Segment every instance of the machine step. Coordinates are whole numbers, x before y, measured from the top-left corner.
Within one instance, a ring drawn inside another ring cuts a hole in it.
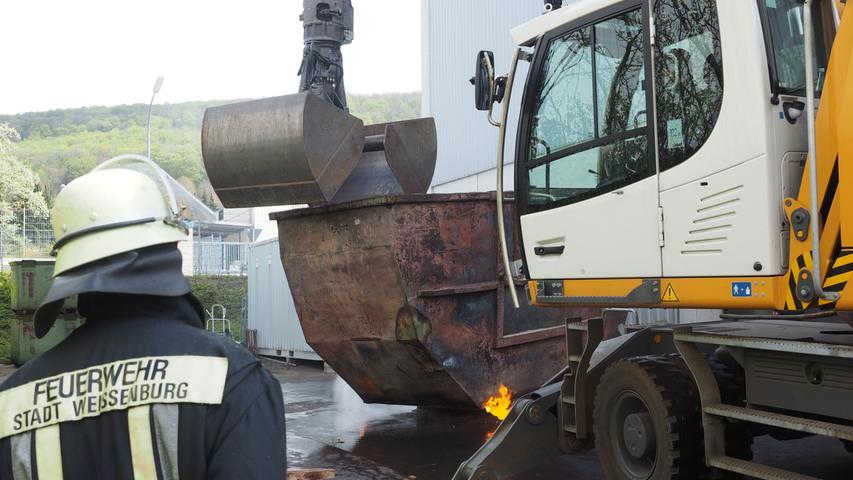
[[[767,425],[797,431],[818,435],[827,436],[849,441],[853,441],[853,427],[826,422],[802,418],[771,412],[721,404],[706,406],[704,410],[706,414],[749,422]]]
[[[589,330],[588,329],[587,322],[575,322],[571,323],[567,323],[567,329],[569,330],[585,332]]]
[[[737,473],[765,480],[820,480],[815,477],[800,474],[783,470],[777,468],[726,456],[712,457],[708,463],[711,466],[719,469]]]

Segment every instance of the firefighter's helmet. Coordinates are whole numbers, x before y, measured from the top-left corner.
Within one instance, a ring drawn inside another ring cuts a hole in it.
[[[187,231],[179,217],[172,192],[162,171],[145,157],[126,155],[106,162],[90,173],[76,179],[63,188],[55,199],[52,215],[52,221],[56,239],[54,250],[56,257],[54,276],[58,276],[76,267],[114,255],[150,246],[187,240]],[[150,176],[130,168],[114,166],[122,160],[129,160],[148,165],[164,185],[160,185]]]

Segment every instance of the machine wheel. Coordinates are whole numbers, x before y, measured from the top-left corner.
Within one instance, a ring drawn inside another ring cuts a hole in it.
[[[723,351],[719,350],[712,355],[707,356],[706,359],[714,375],[718,385],[723,403],[732,405],[745,406],[745,381],[743,371],[732,359],[727,360],[727,354]],[[727,422],[725,427],[726,443],[726,455],[732,457],[749,461],[753,459],[753,440],[754,436],[749,424],[738,422]],[[735,473],[716,470],[708,470],[703,478],[710,480],[737,480],[747,478]],[[678,366],[686,376],[693,378],[688,367],[680,355],[676,353],[663,356]]]
[[[696,479],[705,474],[703,442],[701,427],[700,403],[696,389],[691,380],[672,358],[661,356],[649,356],[619,360],[609,367],[602,377],[596,392],[594,419],[595,440],[601,466],[609,480],[633,480]]]

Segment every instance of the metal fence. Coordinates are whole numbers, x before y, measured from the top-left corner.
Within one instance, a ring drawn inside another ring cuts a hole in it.
[[[36,213],[26,209],[16,209],[4,213],[0,222],[0,271],[9,269],[9,262],[25,258],[48,258],[54,242],[53,231],[49,216]]]
[[[194,241],[193,246],[193,273],[199,275],[228,275],[243,276],[247,274],[247,249],[248,243],[242,242],[224,242]]]
[[[10,262],[25,258],[50,258],[50,252],[54,243],[53,231],[49,215],[40,215],[30,210],[11,210],[3,213],[0,217],[0,271],[8,270]],[[224,242],[193,237],[186,247],[181,248],[186,260],[192,257],[192,267],[185,261],[185,274],[241,276],[247,275],[247,247],[250,243],[242,242]]]

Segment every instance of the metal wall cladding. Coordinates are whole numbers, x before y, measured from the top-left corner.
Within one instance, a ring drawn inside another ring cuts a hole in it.
[[[292,356],[298,358],[317,358],[305,339],[297,314],[290,288],[281,263],[278,240],[273,239],[251,245],[248,249],[248,328],[257,331],[257,346],[259,353],[275,355]]]
[[[508,71],[514,45],[510,33],[512,28],[540,15],[543,10],[543,2],[539,0],[424,0],[423,31],[423,115],[435,117],[438,140],[438,156],[433,185],[438,185],[494,168],[498,130],[487,122],[486,113],[474,109],[474,90],[468,81],[474,72],[476,54],[481,50],[491,50],[495,52],[496,73],[502,75]],[[511,162],[513,157],[518,110],[527,72],[527,64],[521,61],[515,86],[508,130],[506,162]],[[502,107],[497,105],[496,118]],[[483,190],[494,190],[493,186]]]

